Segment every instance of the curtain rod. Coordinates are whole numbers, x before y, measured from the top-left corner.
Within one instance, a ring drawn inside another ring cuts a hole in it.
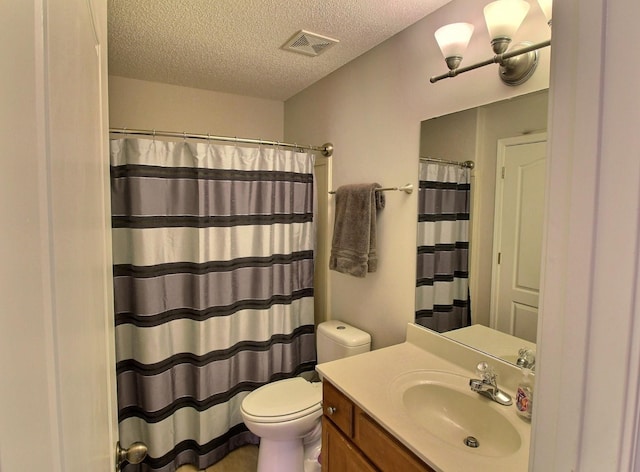
[[[227,142],[263,145],[291,148],[316,152],[320,152],[323,156],[328,157],[332,156],[334,146],[330,143],[326,143],[321,146],[301,145],[290,143],[249,138],[243,138],[223,136],[217,136],[209,134],[194,134],[182,132],[175,132],[121,128],[109,128],[110,134],[139,135],[156,137],[171,137],[187,139],[194,139],[220,141]]]
[[[444,164],[455,165],[466,168],[473,169],[475,165],[474,161],[470,160],[464,161],[465,162],[448,160],[443,159],[420,156],[420,161],[426,161],[440,163]]]

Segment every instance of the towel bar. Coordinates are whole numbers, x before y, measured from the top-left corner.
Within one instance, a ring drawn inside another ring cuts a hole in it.
[[[413,192],[413,184],[405,184],[405,185],[398,187],[392,187],[380,188],[374,189],[377,191],[402,191],[406,193],[407,194],[412,194]],[[328,193],[330,194],[334,194],[337,192],[333,190],[332,190]]]

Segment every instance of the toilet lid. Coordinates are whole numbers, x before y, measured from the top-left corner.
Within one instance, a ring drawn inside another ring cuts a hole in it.
[[[260,417],[280,417],[289,415],[309,409],[320,404],[322,397],[321,382],[310,382],[300,377],[295,377],[270,383],[261,387],[247,395],[242,403],[242,409],[247,413],[253,416]]]

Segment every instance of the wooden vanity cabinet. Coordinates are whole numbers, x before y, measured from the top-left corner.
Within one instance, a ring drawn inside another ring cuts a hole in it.
[[[322,452],[321,459],[323,472],[372,472],[377,471],[388,472],[435,472],[392,436],[334,386],[325,380],[323,384]]]
[[[323,472],[375,472],[379,470],[375,468],[355,446],[351,441],[336,428],[332,422],[325,417],[322,418],[322,450],[321,459]]]

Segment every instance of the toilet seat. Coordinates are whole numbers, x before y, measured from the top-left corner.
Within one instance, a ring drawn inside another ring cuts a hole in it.
[[[294,420],[314,413],[321,410],[322,388],[320,382],[311,382],[299,377],[273,382],[265,385],[248,394],[243,401],[241,407],[243,414],[252,421],[262,423],[276,423]]]

